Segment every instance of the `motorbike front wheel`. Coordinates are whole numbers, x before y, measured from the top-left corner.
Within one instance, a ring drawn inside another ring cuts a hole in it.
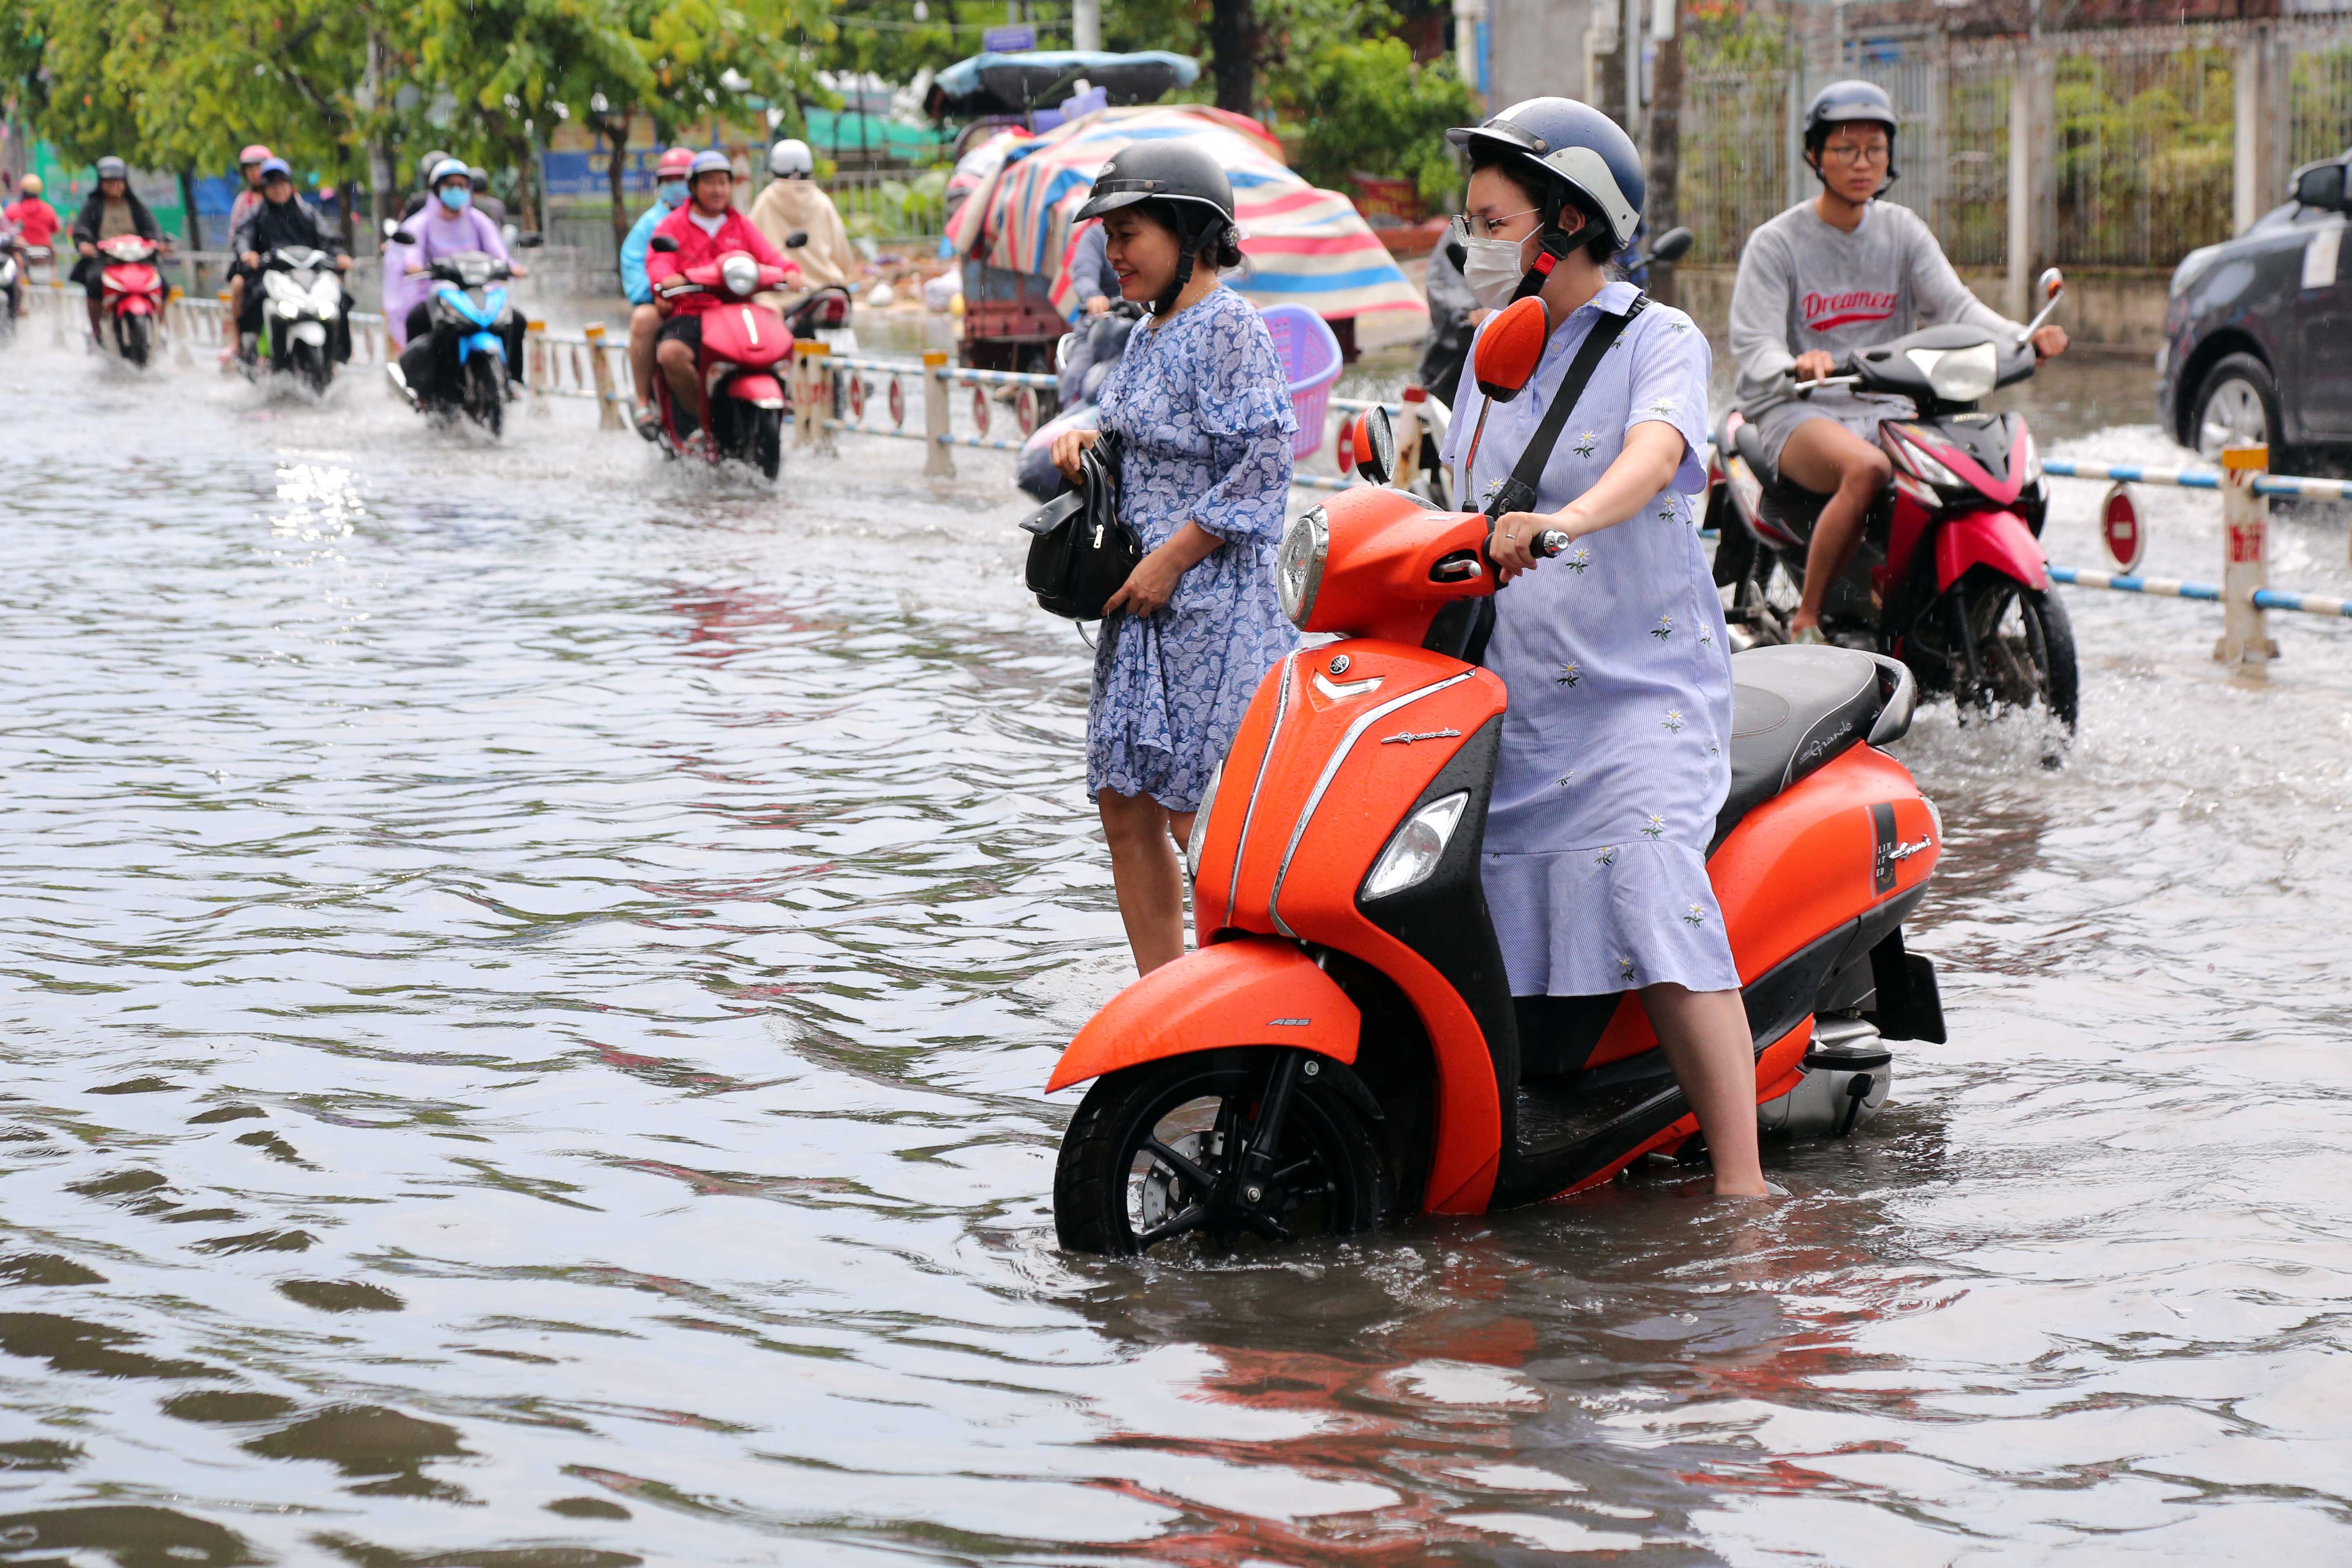
[[[117,318],[117,331],[119,347],[123,358],[132,364],[143,367],[148,363],[150,340],[147,317],[136,314],[124,314]]]
[[[295,369],[301,382],[319,396],[324,397],[331,382],[332,363],[325,348],[305,342],[297,344],[295,353]]]
[[[1219,1051],[1155,1062],[1107,1075],[1091,1086],[1065,1134],[1055,1173],[1055,1210],[1058,1240],[1071,1250],[1122,1256],[1198,1247],[1203,1238],[1220,1252],[1244,1241],[1260,1244],[1356,1233],[1378,1226],[1387,1208],[1381,1143],[1332,1080],[1335,1072],[1303,1052],[1265,1047]],[[1272,1158],[1252,1173],[1244,1152],[1260,1145],[1270,1089],[1290,1058],[1288,1101],[1275,1134]]]
[[[2079,671],[2071,624],[2062,601],[2052,592],[2018,587],[2000,600],[1990,620],[1992,636],[1979,640],[1979,655],[1995,700],[2021,708],[2040,705],[2072,732],[2076,727],[2079,712]]]
[[[468,384],[466,400],[468,414],[494,437],[501,435],[504,404],[503,366],[491,355],[482,353],[472,357],[467,367]]]
[[[753,463],[768,479],[774,480],[780,473],[782,452],[782,410],[758,407],[751,411],[751,453]]]

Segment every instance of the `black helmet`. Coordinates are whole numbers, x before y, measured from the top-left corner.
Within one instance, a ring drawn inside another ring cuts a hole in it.
[[[96,163],[96,175],[98,179],[128,179],[128,168],[123,159],[110,155],[100,158]]]
[[[1898,176],[1893,163],[1893,148],[1900,125],[1889,94],[1877,84],[1863,79],[1846,79],[1830,83],[1811,96],[1803,116],[1803,139],[1807,152],[1817,153],[1838,124],[1858,121],[1883,124],[1889,142],[1888,184]],[[1814,169],[1819,178],[1818,161]]]
[[[1166,204],[1177,220],[1181,253],[1175,279],[1156,303],[1155,311],[1164,314],[1192,278],[1196,255],[1212,245],[1228,256],[1238,253],[1241,240],[1230,180],[1220,165],[1199,146],[1171,139],[1132,142],[1114,154],[1098,173],[1088,198],[1072,221],[1092,218],[1144,203]]]

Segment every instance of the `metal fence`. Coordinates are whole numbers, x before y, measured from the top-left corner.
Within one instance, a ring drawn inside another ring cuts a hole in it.
[[[2338,23],[2211,24],[2045,34],[2037,41],[1953,39],[1927,30],[1850,39],[1843,52],[1819,46],[1800,63],[1695,68],[1684,79],[1681,216],[1698,234],[1697,254],[1729,260],[1750,231],[1813,189],[1800,158],[1798,120],[1807,96],[1835,77],[1861,76],[1885,85],[1903,114],[1896,181],[1887,197],[1921,214],[1958,266],[1997,268],[2006,264],[2012,93],[2023,80],[2037,132],[2032,164],[2046,253],[2062,264],[2167,269],[2191,248],[2227,237],[2231,230],[2238,131],[2237,74],[2251,47],[2275,50],[2282,91],[2254,96],[2276,172],[2352,147],[2352,30]],[[2262,190],[2261,209],[2284,197]]]

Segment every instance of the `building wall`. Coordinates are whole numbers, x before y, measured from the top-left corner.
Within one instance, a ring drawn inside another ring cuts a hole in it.
[[[1529,98],[1552,94],[1586,98],[1584,41],[1591,0],[1487,0],[1489,19],[1487,68],[1491,103],[1496,110]]]

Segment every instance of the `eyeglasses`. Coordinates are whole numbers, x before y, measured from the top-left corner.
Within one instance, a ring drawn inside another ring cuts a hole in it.
[[[1888,163],[1892,148],[1883,143],[1859,146],[1852,145],[1825,145],[1822,150],[1823,157],[1829,161],[1850,165]]]
[[[1452,220],[1456,238],[1486,240],[1499,237],[1494,232],[1495,228],[1517,217],[1538,214],[1542,209],[1527,209],[1522,212],[1511,214],[1491,220],[1469,214],[1456,214]]]

